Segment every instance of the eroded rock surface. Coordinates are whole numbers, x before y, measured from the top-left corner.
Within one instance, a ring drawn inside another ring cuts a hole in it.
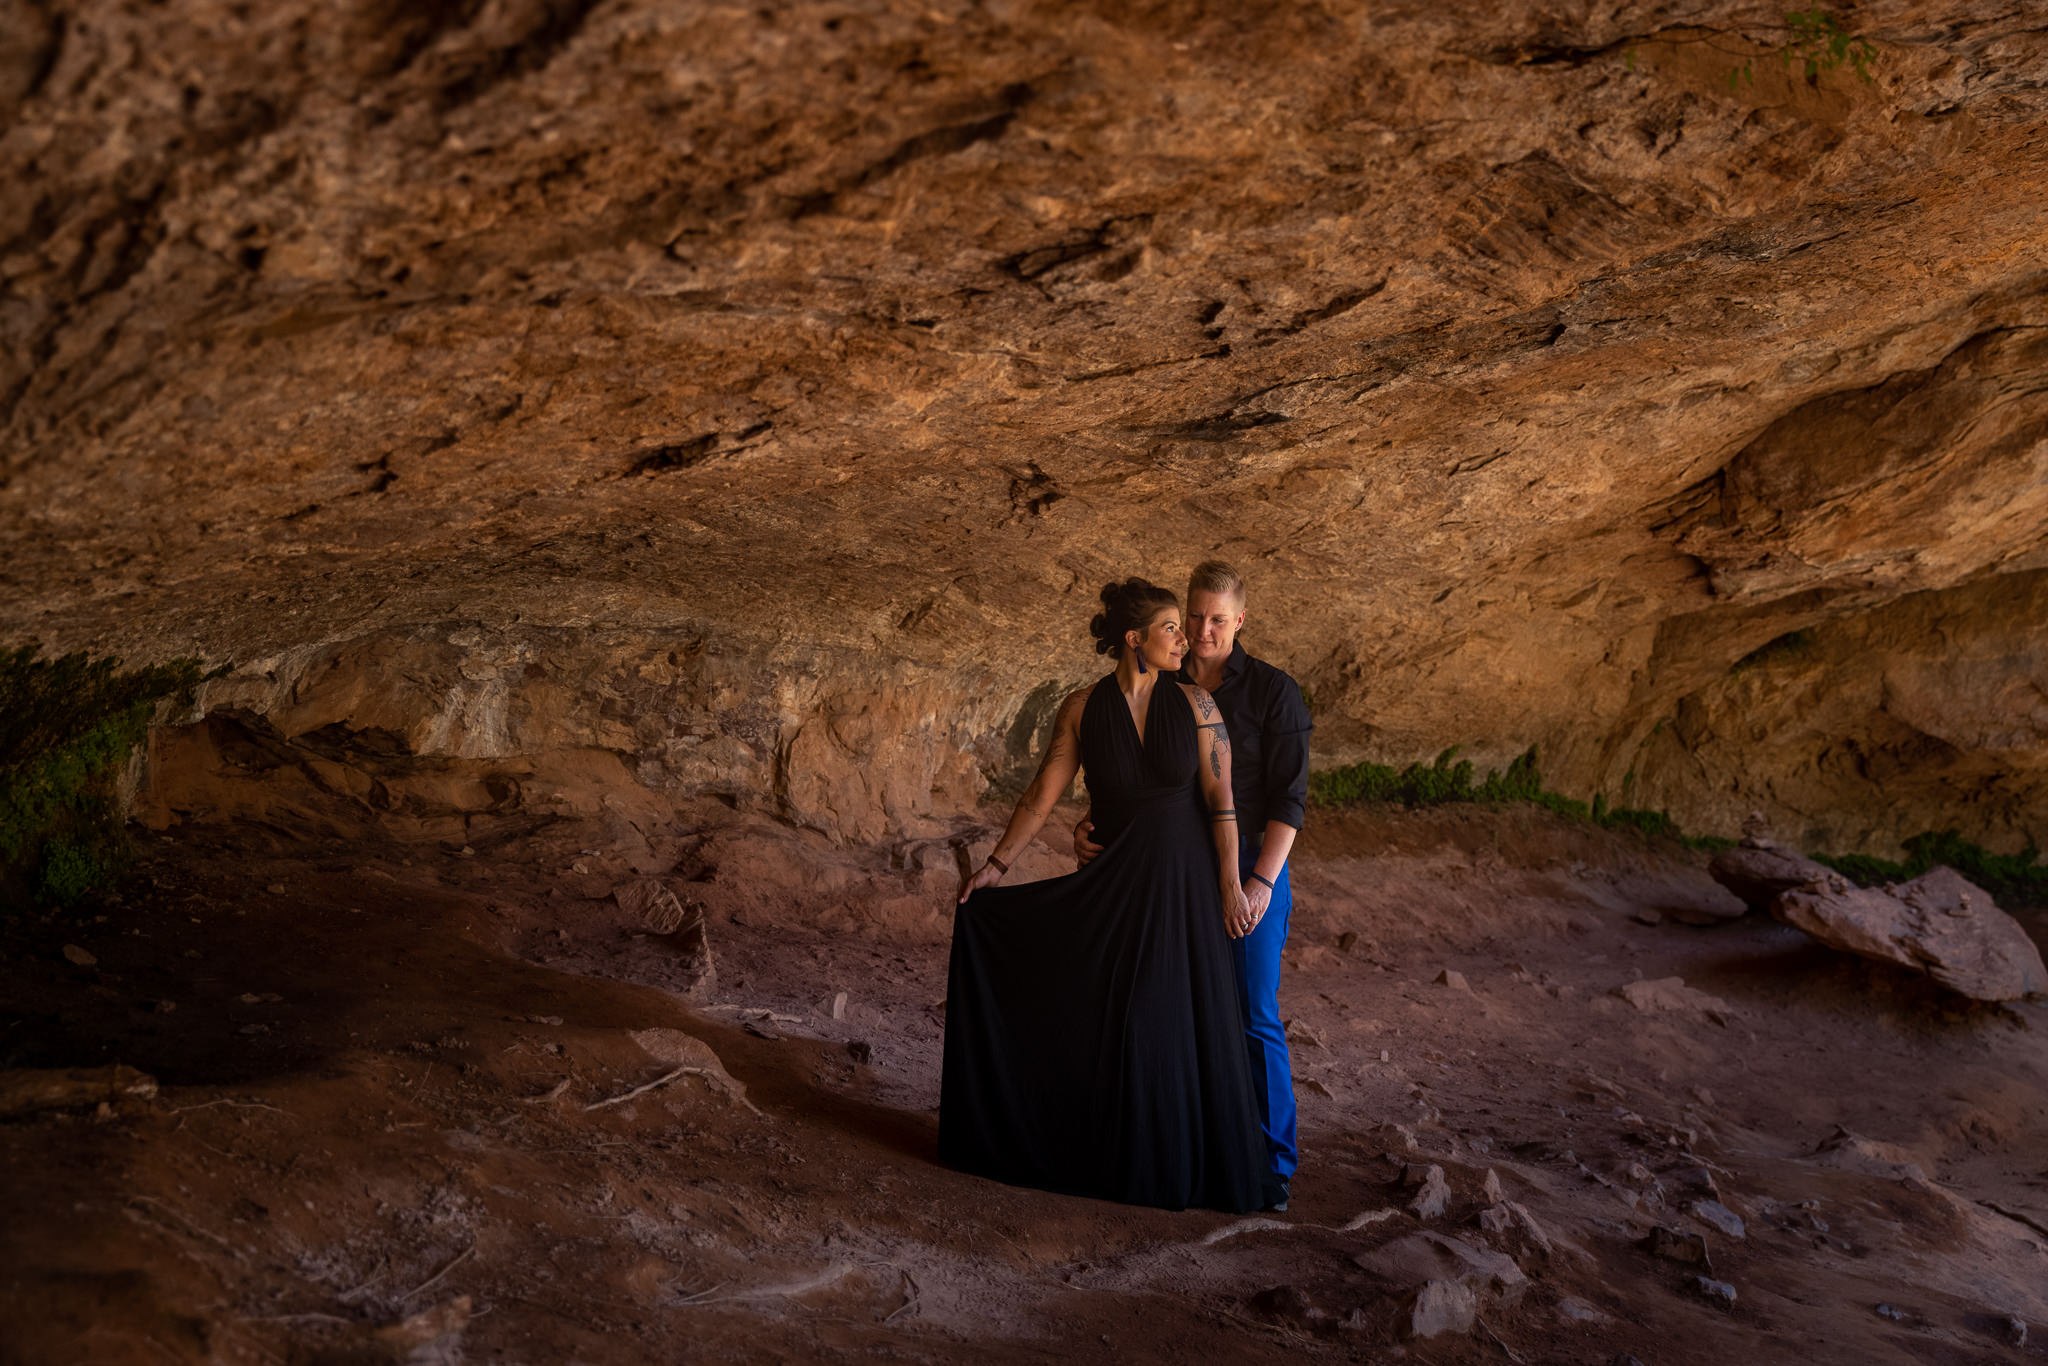
[[[0,633],[141,659],[193,652],[238,666],[203,705],[252,709],[280,739],[362,774],[395,760],[478,760],[497,782],[595,748],[657,795],[721,795],[848,839],[926,832],[1025,760],[1058,692],[1098,669],[1082,630],[1100,582],[1134,570],[1175,582],[1196,557],[1224,553],[1255,577],[1249,640],[1309,686],[1322,761],[1419,758],[1457,741],[1483,763],[1538,745],[1554,787],[1669,809],[1696,829],[1760,804],[1816,845],[1879,847],[1937,822],[2013,846],[2037,832],[2048,737],[2039,699],[2048,318],[2041,277],[2048,37],[1990,0],[1856,8],[1876,80],[1786,75],[1735,6],[1708,6],[1676,28],[1661,8],[815,5],[676,9],[652,4],[7,6],[0,68],[0,400],[0,521],[9,549]]]
[[[1948,867],[1938,867],[1917,878],[1888,889],[1855,888],[1838,876],[1781,894],[1772,904],[1772,914],[1833,947],[1922,971],[1952,991],[1983,1001],[2010,1001],[2048,991],[2048,976],[2039,950],[2018,922],[1997,907],[1989,894]]]

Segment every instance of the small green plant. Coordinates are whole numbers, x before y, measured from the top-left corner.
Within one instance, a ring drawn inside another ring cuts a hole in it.
[[[1875,47],[1866,39],[1850,34],[1833,14],[1816,9],[1787,12],[1786,21],[1793,37],[1777,51],[1781,62],[1788,70],[1795,62],[1800,63],[1809,79],[1834,70],[1847,63],[1865,83],[1874,83],[1871,67],[1877,55]]]
[[[68,905],[116,873],[126,848],[115,789],[118,774],[147,732],[159,700],[174,696],[188,702],[202,676],[200,662],[190,659],[121,672],[115,662],[73,654],[52,660],[37,660],[38,647],[0,650],[0,886],[9,902],[27,898],[46,905]]]

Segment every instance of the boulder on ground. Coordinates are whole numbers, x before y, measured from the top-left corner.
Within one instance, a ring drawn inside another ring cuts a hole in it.
[[[1743,845],[1718,851],[1710,861],[1709,874],[1754,911],[1768,911],[1779,895],[1828,879],[1832,870],[1812,859],[1774,845],[1758,846],[1745,841]]]
[[[2009,1001],[2048,991],[2048,969],[2027,933],[1982,890],[1948,867],[1941,867],[1887,890],[1857,888],[1836,874],[1781,894],[1771,904],[1772,915],[1835,948],[1922,971],[1948,989],[1981,1001]]]

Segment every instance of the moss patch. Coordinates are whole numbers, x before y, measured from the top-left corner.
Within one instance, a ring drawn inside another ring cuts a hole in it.
[[[1701,848],[1724,848],[1733,844],[1728,838],[1686,835],[1667,812],[1608,806],[1603,795],[1596,795],[1589,804],[1543,788],[1534,746],[1501,770],[1491,770],[1478,782],[1471,761],[1456,759],[1457,746],[1442,751],[1431,764],[1414,763],[1402,768],[1368,762],[1310,775],[1310,800],[1321,806],[1338,807],[1363,802],[1396,802],[1411,807],[1467,802],[1493,804],[1524,802],[1541,806],[1562,815],[1610,828],[1627,828]]]
[[[8,904],[68,905],[115,875],[127,850],[115,788],[120,771],[146,734],[160,699],[178,696],[186,705],[202,675],[199,661],[188,659],[123,672],[113,660],[89,660],[83,653],[38,661],[38,646],[0,652],[0,887]]]
[[[1905,840],[1906,861],[1894,862],[1860,854],[1836,856],[1814,854],[1813,858],[1864,887],[1909,880],[1943,864],[1950,867],[1991,894],[2002,907],[2048,907],[2048,867],[2039,865],[2040,851],[2032,846],[2015,855],[1996,855],[1961,837],[1956,829],[1925,832]]]

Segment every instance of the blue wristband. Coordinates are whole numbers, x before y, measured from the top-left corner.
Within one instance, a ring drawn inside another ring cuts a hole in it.
[[[1269,891],[1277,891],[1277,887],[1273,882],[1258,874],[1254,871],[1248,875],[1253,880],[1259,882],[1268,887]]]

